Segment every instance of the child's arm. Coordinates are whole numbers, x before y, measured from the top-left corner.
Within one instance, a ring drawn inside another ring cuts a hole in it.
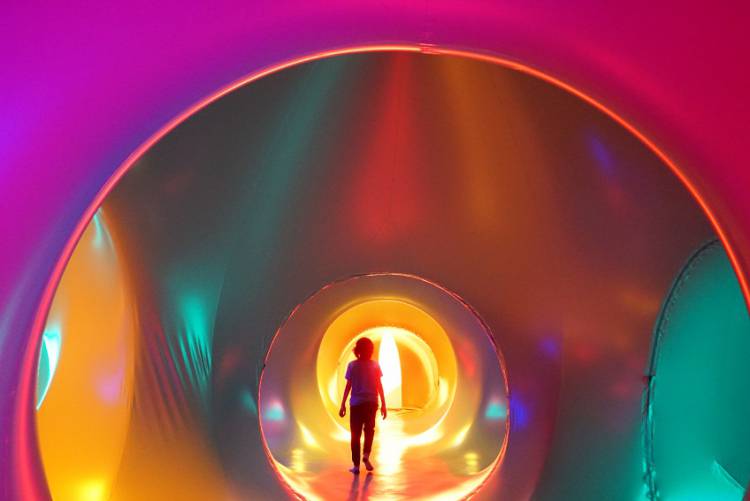
[[[340,408],[339,413],[339,417],[344,417],[346,414],[346,401],[349,394],[351,390],[351,381],[347,380],[346,386],[345,389]]]
[[[381,410],[382,419],[385,419],[387,415],[386,403],[381,379],[377,379],[377,388],[379,396],[380,396],[381,404],[380,410]]]

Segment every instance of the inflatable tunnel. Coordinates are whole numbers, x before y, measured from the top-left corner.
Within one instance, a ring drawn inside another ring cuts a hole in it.
[[[743,499],[750,479],[750,379],[745,375],[750,346],[742,211],[732,209],[731,189],[696,167],[683,171],[656,143],[593,95],[521,62],[547,42],[541,29],[538,47],[507,34],[491,36],[492,17],[463,39],[472,50],[449,49],[434,33],[496,10],[445,3],[441,8],[410,11],[395,31],[372,34],[379,45],[345,42],[342,50],[323,38],[317,51],[295,58],[282,51],[253,62],[254,72],[220,88],[207,80],[200,100],[135,125],[151,132],[138,148],[96,142],[98,137],[120,137],[128,126],[92,112],[92,128],[65,147],[99,153],[102,177],[41,178],[37,189],[71,202],[46,224],[48,240],[31,249],[20,236],[34,233],[43,216],[27,213],[28,226],[15,225],[7,262],[25,263],[10,276],[16,292],[0,296],[1,389],[1,499],[118,500],[144,499],[477,500],[514,499]],[[337,414],[354,343],[362,335],[373,339],[388,403],[388,418],[376,422],[373,474],[350,475],[348,421]],[[70,107],[113,107],[117,96],[90,91],[91,101],[71,102]],[[148,99],[185,103],[178,87]],[[193,63],[177,59],[158,63],[165,73]],[[676,159],[701,159],[699,151],[673,149]],[[548,17],[521,9],[512,23]],[[7,183],[7,210],[23,204]],[[299,30],[299,46],[315,47],[309,31]],[[527,57],[498,57],[504,45]],[[669,145],[688,139],[659,133]],[[20,121],[15,136],[27,137]]]
[[[669,290],[693,251],[716,238],[709,223],[683,186],[645,145],[602,112],[564,90],[517,70],[468,58],[395,52],[338,56],[297,65],[236,89],[185,121],[145,153],[116,184],[87,227],[64,273],[47,318],[37,377],[36,420],[41,458],[53,499],[109,499],[256,499],[290,495],[310,499],[343,499],[351,495],[379,499],[516,498],[529,491],[542,498],[647,495],[696,489],[684,479],[702,479],[709,492],[740,496],[750,468],[737,454],[750,405],[716,407],[714,419],[679,420],[684,403],[721,385],[729,393],[716,404],[746,393],[728,365],[708,379],[699,358],[689,362],[682,338],[717,331],[713,324],[729,322],[734,337],[723,336],[731,356],[750,355],[743,298],[716,242],[704,278],[723,285],[699,285],[696,299],[686,299],[684,277],[698,275],[695,256]],[[391,416],[377,426],[376,474],[362,479],[345,475],[349,430],[336,413],[353,341],[362,333],[372,337],[383,369]],[[692,473],[683,454],[670,450],[689,436],[707,452],[695,454]],[[707,442],[704,425],[725,421],[721,435]],[[680,328],[677,311],[689,316]]]

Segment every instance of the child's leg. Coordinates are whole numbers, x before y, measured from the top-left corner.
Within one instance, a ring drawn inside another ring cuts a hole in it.
[[[378,407],[377,404],[368,404],[362,406],[364,411],[365,416],[363,416],[364,434],[364,447],[363,454],[365,458],[369,458],[372,447],[374,437],[375,423],[376,416]]]
[[[362,405],[350,406],[350,420],[352,461],[354,466],[358,467],[360,463],[360,443],[363,424]]]

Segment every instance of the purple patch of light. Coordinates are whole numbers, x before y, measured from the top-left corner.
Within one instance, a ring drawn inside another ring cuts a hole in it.
[[[510,399],[510,405],[511,427],[514,429],[520,429],[525,428],[529,421],[529,410],[527,405],[514,394]]]
[[[546,336],[540,340],[539,344],[539,348],[543,354],[549,358],[555,358],[559,357],[560,353],[560,342],[557,338],[550,336]]]
[[[117,403],[122,393],[125,371],[124,366],[120,366],[115,372],[100,376],[97,383],[97,392],[101,399],[108,404],[113,405]]]
[[[589,134],[587,140],[588,150],[594,158],[602,171],[608,178],[615,174],[615,162],[609,150],[598,136],[594,134]]]

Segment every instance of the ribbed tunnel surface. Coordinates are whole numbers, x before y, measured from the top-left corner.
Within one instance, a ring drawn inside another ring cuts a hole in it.
[[[311,421],[305,406],[273,407],[258,401],[260,374],[281,381],[323,348],[324,331],[311,332],[303,359],[269,348],[272,338],[297,307],[327,285],[370,273],[418,276],[456,292],[472,308],[503,355],[510,394],[491,395],[493,388],[506,388],[496,351],[470,354],[483,347],[460,329],[443,327],[454,351],[457,375],[479,360],[498,364],[480,385],[454,385],[456,401],[464,403],[468,391],[479,391],[476,407],[455,406],[469,421],[466,437],[487,437],[472,449],[457,449],[464,464],[451,471],[461,478],[490,467],[477,498],[632,499],[645,493],[640,403],[653,326],[671,281],[691,252],[714,235],[702,212],[670,171],[641,142],[599,111],[553,85],[504,67],[457,57],[386,53],[338,57],[292,67],[234,91],[187,120],[148,151],[111,192],[80,244],[62,280],[50,316],[41,360],[44,374],[37,420],[41,454],[52,495],[57,499],[156,499],[252,499],[315,494],[277,473],[311,471],[295,447],[272,444],[267,419],[280,416],[296,425],[294,441],[305,434],[297,424]],[[337,463],[345,486],[338,498],[405,499],[437,494],[415,483],[393,489],[384,470],[360,485],[347,478],[348,452],[344,443],[324,459],[333,473]],[[325,410],[325,379],[335,378],[335,364],[310,376],[306,397]],[[313,444],[328,441],[317,421],[305,427]],[[446,436],[458,436],[467,422],[460,419],[443,430]],[[369,326],[405,328],[397,318]],[[340,301],[351,308],[363,299],[355,294]],[[427,368],[416,379],[429,380]]]

